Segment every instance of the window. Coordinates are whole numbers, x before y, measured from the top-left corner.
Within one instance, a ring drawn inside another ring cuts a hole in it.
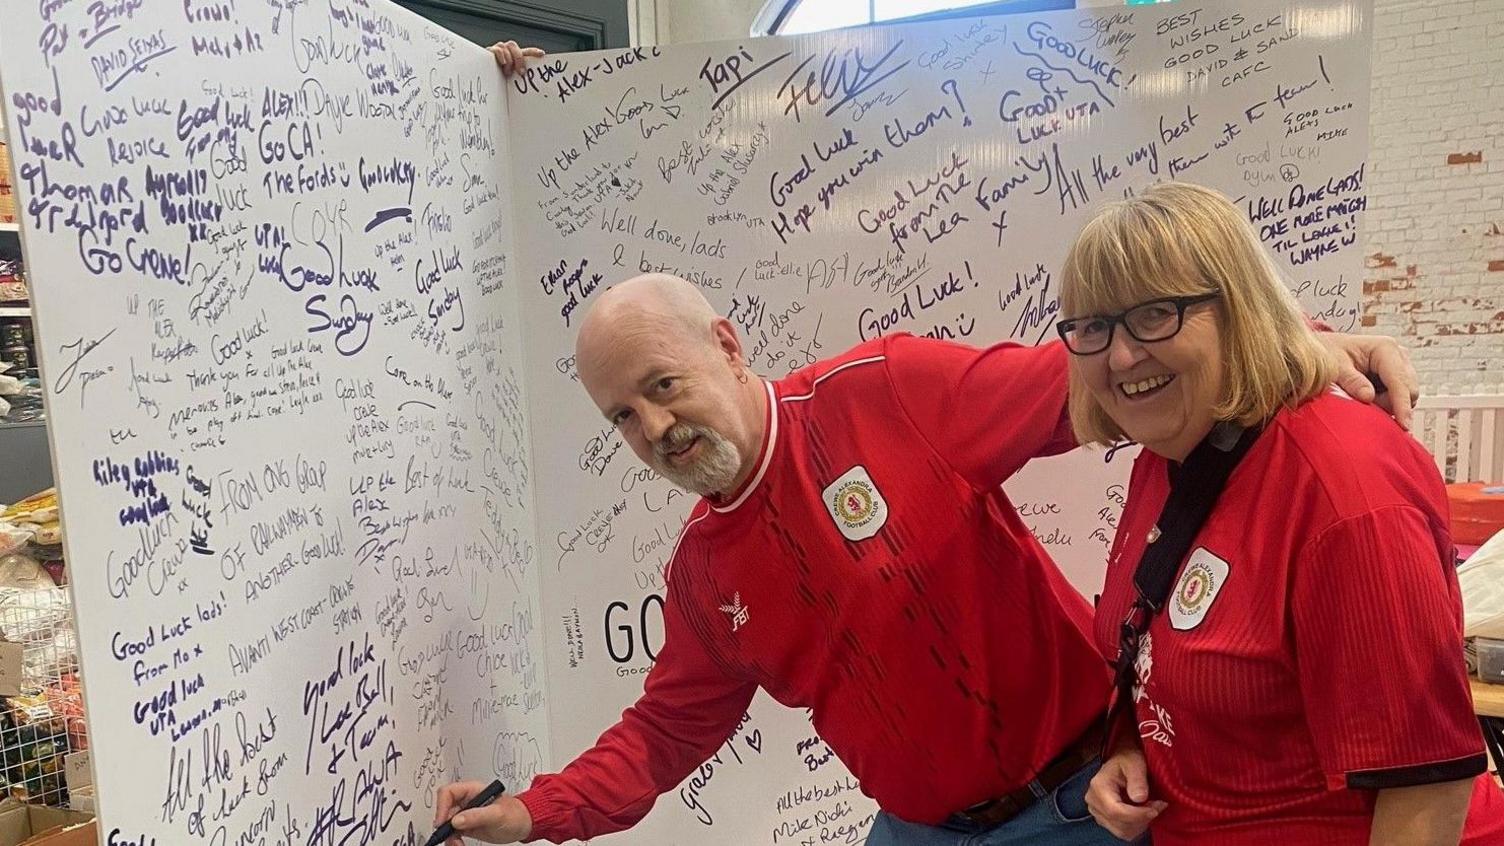
[[[753,22],[752,34],[756,35],[804,33],[901,20],[926,20],[943,18],[1075,8],[1076,0],[896,0],[768,0]]]

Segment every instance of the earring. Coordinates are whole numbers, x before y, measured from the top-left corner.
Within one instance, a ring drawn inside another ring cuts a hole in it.
[[[738,380],[741,384],[746,384],[748,381],[748,373],[744,370],[739,372],[737,376]]]

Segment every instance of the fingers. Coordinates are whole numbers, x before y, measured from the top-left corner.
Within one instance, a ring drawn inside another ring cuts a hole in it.
[[[1340,364],[1336,379],[1336,383],[1341,390],[1353,398],[1366,403],[1375,402],[1376,392],[1370,380],[1351,363],[1345,360]]]
[[[1119,798],[1125,784],[1121,774],[1110,761],[1092,779],[1084,798],[1089,811],[1106,827],[1108,819],[1115,819],[1115,814],[1111,813],[1121,802]]]
[[[438,791],[433,825],[437,828],[448,820],[476,795],[486,788],[486,784],[476,781],[468,781],[450,784],[443,787]]]
[[[462,811],[450,820],[456,833],[455,841],[459,841],[461,835],[493,843],[506,843],[515,842],[517,833],[503,804],[495,803],[478,808]]]
[[[542,49],[534,47],[522,48],[514,41],[506,41],[494,44],[489,49],[495,57],[498,65],[506,77],[525,70],[528,59],[542,58],[546,54]]]
[[[492,802],[479,808],[464,809],[471,799],[486,788],[482,782],[463,782],[446,786],[439,791],[434,825],[435,829],[447,821],[454,828],[454,835],[446,841],[446,846],[464,846],[465,839],[489,843],[512,843],[528,838],[532,829],[531,817],[524,804],[514,797],[503,794]]]
[[[1115,801],[1096,807],[1089,807],[1094,818],[1100,826],[1119,838],[1125,840],[1134,840],[1145,833],[1154,819],[1161,813],[1167,804],[1163,802],[1155,802],[1140,806]]]
[[[1327,350],[1328,356],[1336,370],[1335,383],[1344,393],[1362,402],[1373,403],[1375,398],[1375,390],[1364,372],[1370,368],[1372,352],[1371,338],[1337,333],[1323,332],[1316,334],[1317,338]]]
[[[1409,430],[1413,416],[1412,410],[1421,395],[1418,375],[1410,361],[1408,352],[1394,340],[1385,338],[1381,341],[1371,356],[1371,368],[1389,389],[1381,403],[1402,427]]]
[[[1408,430],[1413,420],[1412,409],[1420,397],[1419,378],[1409,359],[1409,353],[1394,339],[1382,336],[1350,335],[1335,333],[1320,333],[1319,337],[1331,353],[1338,370],[1336,381],[1339,387],[1350,396],[1364,402],[1374,402],[1389,412],[1400,426]],[[1384,393],[1377,393],[1368,374],[1375,376],[1385,387]]]
[[[1113,778],[1104,770],[1094,776],[1088,787],[1084,800],[1089,809],[1094,816],[1099,816],[1099,809],[1104,809],[1119,789],[1118,781]]]
[[[520,49],[514,41],[499,42],[489,48],[496,60],[504,75],[509,75],[518,69],[518,60],[522,58]]]
[[[1400,402],[1400,397],[1393,393],[1382,394],[1375,404],[1389,413],[1405,432],[1411,431],[1411,426],[1415,419],[1415,396],[1408,403]]]
[[[1088,808],[1099,825],[1120,839],[1131,840],[1138,838],[1147,830],[1150,824],[1168,805],[1162,801],[1147,801],[1149,793],[1146,766],[1142,755],[1119,755],[1108,761],[1092,780],[1085,797]]]
[[[1136,804],[1141,804],[1149,800],[1149,790],[1146,765],[1144,760],[1140,755],[1124,762],[1123,770],[1126,798]]]

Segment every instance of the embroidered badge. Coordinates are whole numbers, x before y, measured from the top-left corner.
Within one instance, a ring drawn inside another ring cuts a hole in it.
[[[1229,564],[1202,547],[1193,552],[1171,596],[1168,611],[1169,620],[1173,629],[1183,631],[1193,629],[1199,625],[1223,588],[1229,572]]]
[[[823,490],[822,497],[839,531],[849,540],[855,541],[872,537],[883,527],[888,515],[888,508],[882,495],[863,466],[857,464]]]

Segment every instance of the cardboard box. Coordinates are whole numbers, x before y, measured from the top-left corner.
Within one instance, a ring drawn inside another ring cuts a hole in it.
[[[97,825],[91,813],[21,803],[11,798],[6,798],[0,805],[0,846],[93,846],[98,842]]]
[[[70,789],[69,796],[69,805],[74,810],[92,814],[96,814],[97,810],[94,785],[87,785],[76,789]]]
[[[99,841],[97,821],[90,817],[86,822],[73,823],[46,830],[22,842],[24,846],[97,846]]]

